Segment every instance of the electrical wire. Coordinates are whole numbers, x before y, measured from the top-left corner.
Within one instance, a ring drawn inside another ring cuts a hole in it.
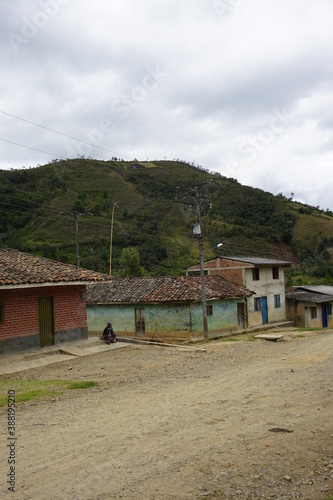
[[[60,158],[64,160],[66,160],[65,158],[60,156],[61,155],[56,155],[53,153],[48,152],[40,149],[25,145],[12,141],[6,139],[0,138],[1,141],[5,142],[19,146],[23,147],[40,152],[53,156],[56,158]]]
[[[53,129],[47,127],[36,123],[31,121],[4,111],[0,109],[0,113],[11,117],[27,123],[29,124],[43,129],[71,139],[94,147],[95,148],[123,157],[130,159],[134,159],[132,158],[131,158],[126,155],[121,155],[121,154],[94,144],[88,141],[83,140]],[[9,142],[11,141],[6,141]],[[33,149],[35,148],[30,148]],[[47,153],[50,154],[52,153]]]

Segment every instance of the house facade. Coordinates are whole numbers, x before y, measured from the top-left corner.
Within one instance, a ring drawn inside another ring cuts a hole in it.
[[[73,266],[9,249],[0,249],[0,353],[11,352],[87,338],[88,334],[86,306],[86,283],[109,280],[108,276],[92,271],[77,268]]]
[[[253,292],[253,294],[247,301],[247,313],[248,327],[253,327],[265,324],[286,321],[285,285],[284,274],[284,268],[292,264],[285,261],[256,257],[218,257],[204,263],[204,271],[208,276],[219,275],[236,284],[241,285]],[[200,273],[200,265],[198,264],[187,269],[186,275],[195,275]]]
[[[87,319],[89,332],[102,332],[106,325],[107,321],[112,321],[115,331],[121,336],[153,338],[190,338],[203,332],[203,320],[200,279],[196,277],[183,277],[154,277],[113,280],[104,284],[95,284],[87,286]],[[219,276],[205,277],[205,285],[207,308],[207,319],[209,332],[234,331],[244,327],[246,320],[246,300],[252,294],[242,286],[231,283]]]
[[[333,316],[332,312],[333,308],[333,286],[319,286],[300,286],[294,287],[286,292],[286,300],[287,318],[290,320],[295,322],[295,326],[300,327],[325,328],[333,328]]]

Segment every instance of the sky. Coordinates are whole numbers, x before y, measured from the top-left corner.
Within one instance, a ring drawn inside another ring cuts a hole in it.
[[[57,159],[83,156],[105,160],[115,157],[130,160],[179,159],[238,180],[241,184],[255,187],[321,208],[333,210],[333,0],[93,0],[0,0],[0,169],[36,167]]]

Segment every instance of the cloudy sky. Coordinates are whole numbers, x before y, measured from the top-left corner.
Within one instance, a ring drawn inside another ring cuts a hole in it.
[[[126,159],[181,159],[237,179],[241,183],[288,196],[312,205],[333,209],[333,0],[93,0],[0,0],[1,63],[0,92],[0,169],[34,166],[55,159],[81,156],[108,159],[114,156]]]

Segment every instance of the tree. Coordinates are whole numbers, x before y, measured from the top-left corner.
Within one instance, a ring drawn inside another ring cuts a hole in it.
[[[134,247],[123,248],[119,263],[119,273],[122,278],[127,278],[140,277],[144,275],[144,268],[140,264],[140,256],[138,250]]]

